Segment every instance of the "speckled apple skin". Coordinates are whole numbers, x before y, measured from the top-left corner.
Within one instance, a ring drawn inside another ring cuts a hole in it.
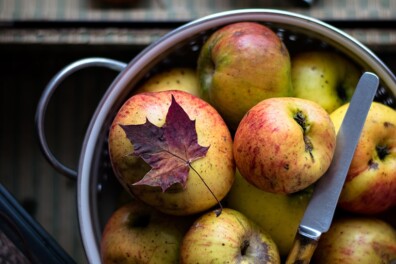
[[[276,193],[292,193],[302,190],[317,181],[327,170],[333,157],[336,143],[336,133],[332,122],[327,112],[320,106],[312,101],[296,98],[272,98],[264,100],[255,106],[244,116],[239,125],[234,138],[234,155],[237,167],[242,175],[248,182],[265,191]],[[299,111],[305,115],[307,128],[305,133],[302,128],[292,117]],[[312,151],[307,151],[304,136],[312,143]]]
[[[236,129],[239,122],[247,111],[261,100],[272,97],[289,96],[292,90],[291,79],[291,65],[289,52],[280,38],[269,28],[258,23],[248,22],[241,22],[228,25],[214,32],[202,47],[197,64],[197,70],[202,89],[202,97],[209,101],[220,113],[232,129]]]
[[[185,190],[178,184],[174,185],[164,192],[160,188],[143,185],[131,185],[143,177],[151,168],[141,159],[133,155],[133,145],[126,137],[125,133],[119,125],[144,124],[147,117],[155,126],[163,126],[171,101],[172,94],[175,99],[188,115],[191,120],[195,120],[199,144],[205,147],[210,146],[206,156],[193,162],[192,166],[202,177],[218,200],[223,199],[228,192],[234,180],[235,166],[232,150],[232,140],[230,132],[223,119],[213,107],[201,99],[186,92],[180,91],[163,91],[159,92],[137,94],[128,99],[118,112],[111,126],[109,134],[109,153],[113,169],[120,182],[129,193],[163,212],[175,215],[186,215],[201,212],[215,206],[217,202],[208,189],[195,172],[190,168]]]
[[[354,218],[334,219],[329,231],[323,234],[320,240],[313,257],[313,263],[324,264],[354,264],[391,263],[391,260],[396,260],[396,230],[385,222],[374,218],[366,218],[356,217]]]
[[[169,90],[180,90],[191,93],[196,96],[199,96],[200,92],[199,84],[197,75],[195,69],[191,68],[183,67],[176,67],[172,68],[168,68],[155,74],[150,77],[140,86],[135,90],[134,94],[145,92],[155,92]]]
[[[292,69],[291,71],[294,96],[314,101],[321,105],[329,114],[345,103],[350,101],[360,78],[361,72],[359,68],[349,60],[338,53],[330,51],[308,51],[296,54],[292,59]],[[340,96],[339,90],[341,90],[344,94]]]
[[[277,245],[279,252],[282,257],[286,257],[289,253],[292,247],[298,227],[308,204],[311,198],[312,190],[308,190],[289,195],[266,192],[255,187],[244,179],[237,169],[235,181],[227,197],[227,206],[240,212],[255,222],[265,231],[270,235]]]
[[[396,110],[377,102],[373,102],[369,112],[358,143],[339,201],[340,207],[353,212],[372,214],[382,212],[396,204]],[[334,111],[331,116],[337,132],[349,105],[348,103]],[[384,158],[380,158],[376,150],[376,146],[382,146],[387,148],[389,152]]]
[[[167,215],[160,212],[144,204],[137,201],[133,201],[121,207],[112,214],[105,227],[101,241],[101,257],[104,264],[117,263],[178,263],[181,242],[183,238],[193,221],[192,217],[182,217]]]
[[[224,208],[221,214],[218,216],[212,211],[206,213],[197,219],[192,225],[184,237],[181,245],[180,256],[180,264],[199,263],[205,264],[208,263],[257,263],[280,264],[280,256],[276,244],[268,234],[248,218],[238,211],[228,208]],[[243,245],[248,246],[243,250]]]

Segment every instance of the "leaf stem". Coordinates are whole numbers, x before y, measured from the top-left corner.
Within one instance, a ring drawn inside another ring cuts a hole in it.
[[[196,169],[192,166],[190,162],[187,161],[188,166],[195,172],[207,188],[218,204],[220,208],[219,209],[215,211],[217,218],[220,215],[223,209],[223,207],[221,203],[213,192],[207,184],[203,178]]]

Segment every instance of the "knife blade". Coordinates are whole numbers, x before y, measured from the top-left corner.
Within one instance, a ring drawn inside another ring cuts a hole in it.
[[[329,168],[323,176],[319,179],[315,185],[313,194],[301,221],[292,247],[286,260],[286,264],[300,263],[298,264],[309,263],[322,233],[326,232],[329,230],[343,185],[357,145],[359,141],[360,135],[373,100],[379,85],[379,78],[373,73],[369,72],[365,72],[361,77],[358,83],[336,138],[336,146],[333,158]]]

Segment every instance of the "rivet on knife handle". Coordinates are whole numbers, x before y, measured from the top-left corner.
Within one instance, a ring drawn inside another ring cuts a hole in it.
[[[335,154],[328,170],[315,185],[314,193],[307,207],[299,227],[294,243],[285,264],[300,264],[309,263],[315,250],[322,233],[327,232],[330,227],[333,218],[337,203],[357,145],[368,113],[379,84],[379,79],[374,73],[366,72],[361,77],[351,100],[349,106],[337,135]]]
[[[295,239],[292,247],[290,251],[287,259],[286,264],[306,264],[310,263],[310,261],[318,244],[319,239],[322,233],[318,232],[314,232],[313,230],[306,230],[302,227],[300,227]]]

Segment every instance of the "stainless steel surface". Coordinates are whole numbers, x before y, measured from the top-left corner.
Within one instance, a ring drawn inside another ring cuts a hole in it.
[[[312,236],[316,236],[328,231],[331,224],[341,191],[353,157],[363,127],[372,102],[376,93],[379,83],[379,79],[375,74],[369,73],[364,73],[359,82],[337,135],[336,147],[332,163],[327,171],[315,185],[313,195],[301,221],[300,228],[304,230],[310,230],[313,232]]]
[[[332,222],[340,194],[350,167],[364,124],[379,85],[379,79],[374,73],[367,72],[362,75],[359,81],[341,125],[337,134],[335,152],[330,166],[324,175],[315,184],[313,195],[306,209],[298,229],[298,233],[286,261],[287,264],[299,263],[304,264],[309,263],[313,255],[322,234],[328,231]]]
[[[50,101],[53,94],[61,83],[69,76],[79,70],[90,67],[105,67],[120,72],[125,68],[127,64],[115,60],[104,58],[88,58],[76,61],[65,67],[53,77],[45,88],[40,98],[36,111],[35,121],[36,131],[42,152],[48,161],[57,171],[66,176],[73,179],[77,180],[77,171],[68,167],[58,160],[49,147],[45,131],[45,116],[48,104]]]

